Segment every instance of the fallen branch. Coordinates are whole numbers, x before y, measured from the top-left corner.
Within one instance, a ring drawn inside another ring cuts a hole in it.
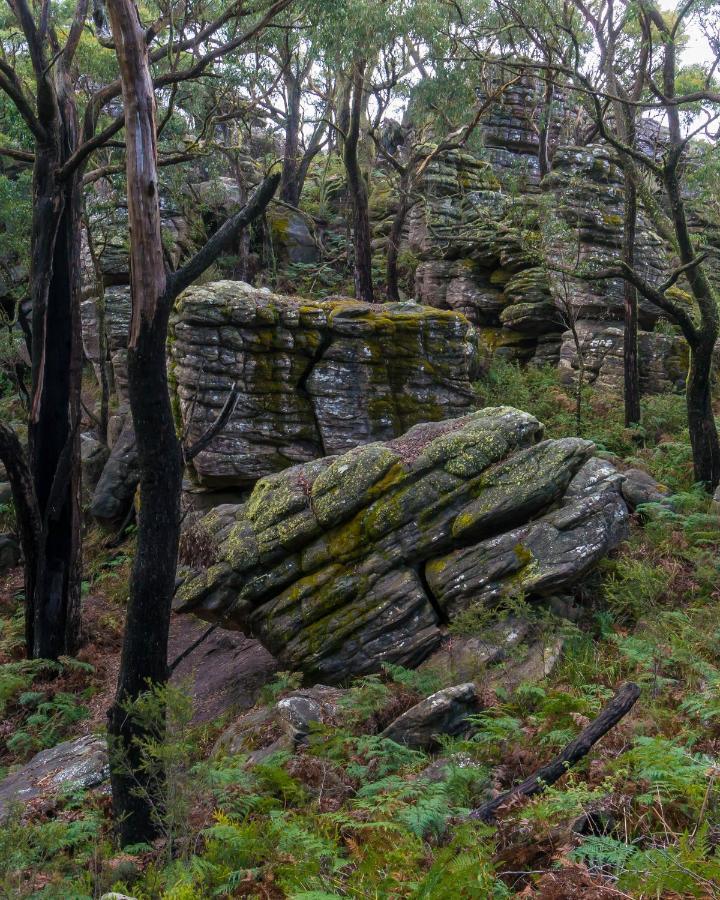
[[[495,813],[500,807],[517,798],[528,797],[541,793],[549,786],[553,784],[590,751],[594,744],[610,730],[632,709],[640,694],[639,686],[631,682],[620,687],[614,696],[591,723],[551,762],[540,769],[520,784],[470,812],[469,818],[488,822],[494,819]]]

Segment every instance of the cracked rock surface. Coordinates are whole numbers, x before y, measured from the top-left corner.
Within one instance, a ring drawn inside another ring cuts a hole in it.
[[[321,456],[342,452],[360,444],[395,438],[416,423],[455,417],[473,407],[471,384],[477,364],[475,330],[461,314],[411,303],[375,305],[344,299],[315,301],[277,295],[241,282],[220,281],[188,289],[177,304],[169,347],[177,410],[190,443],[198,439],[216,418],[234,383],[239,387],[239,399],[229,424],[193,462],[195,476],[202,485],[248,487],[261,477]]]
[[[628,511],[620,489],[622,478],[610,464],[594,457],[594,444],[579,438],[543,440],[543,427],[533,416],[506,406],[481,410],[453,420],[417,425],[397,439],[357,447],[339,456],[328,456],[261,479],[246,504],[219,506],[195,524],[215,546],[215,562],[207,570],[181,572],[184,579],[176,598],[176,607],[258,638],[286,669],[300,670],[327,683],[378,670],[385,661],[414,667],[440,645],[443,626],[463,609],[521,591],[540,598],[574,584],[627,535]]]

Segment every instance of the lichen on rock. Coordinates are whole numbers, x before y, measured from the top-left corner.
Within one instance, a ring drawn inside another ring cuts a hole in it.
[[[236,410],[222,433],[192,462],[197,481],[208,486],[251,486],[258,478],[325,455],[346,451],[360,444],[392,439],[416,423],[457,416],[473,407],[471,384],[477,369],[477,335],[463,315],[412,303],[376,305],[340,298],[318,301],[276,295],[240,282],[223,281],[192,288],[180,298],[173,320],[169,345],[177,403],[188,440],[196,440],[216,417],[234,383],[241,388]]]
[[[543,440],[543,427],[532,415],[507,407],[482,409],[453,420],[416,425],[399,438],[357,447],[345,453],[293,467],[260,480],[246,504],[217,507],[202,522],[217,544],[219,562],[209,571],[184,571],[175,606],[257,637],[286,668],[301,670],[328,683],[379,669],[385,661],[416,666],[440,644],[444,623],[473,603],[494,603],[506,594],[521,590],[539,597],[572,584],[625,537],[629,515],[620,490],[621,476],[608,464],[594,458],[594,445],[581,439]]]

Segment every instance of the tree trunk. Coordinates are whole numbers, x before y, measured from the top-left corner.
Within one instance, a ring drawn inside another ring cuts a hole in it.
[[[399,205],[391,226],[387,241],[386,262],[386,289],[387,297],[390,302],[396,302],[400,300],[398,277],[398,257],[400,243],[404,226],[410,206],[409,189],[407,179],[403,177],[399,186],[400,194]]]
[[[282,173],[280,189],[280,199],[296,208],[299,204],[301,187],[300,182],[300,155],[299,148],[301,117],[301,86],[299,81],[292,73],[288,72],[285,77],[287,100],[287,116],[285,128],[285,138]]]
[[[150,728],[154,737],[164,726],[164,709],[159,722],[141,723],[127,711],[136,699],[151,688],[164,685],[168,678],[167,647],[180,529],[180,495],[182,483],[182,455],[173,417],[167,383],[166,344],[169,317],[174,299],[232,245],[241,229],[260,216],[278,187],[279,175],[267,177],[244,208],[232,215],[184,267],[167,277],[164,269],[158,192],[155,105],[145,36],[133,0],[111,0],[108,4],[120,70],[126,121],[126,162],[131,272],[132,311],[128,357],[129,397],[137,444],[141,506],[138,523],[138,540],[131,581],[126,625],[115,701],[108,714],[111,746],[111,779],[114,812],[123,845],[152,840],[161,826],[162,800],[157,793],[162,773],[150,772],[143,765],[141,745]]]
[[[554,97],[554,84],[552,79],[548,78],[545,83],[543,103],[543,111],[539,133],[539,143],[538,154],[540,177],[543,178],[549,173],[551,165],[550,152],[550,138],[552,119],[552,108]]]
[[[352,223],[354,254],[354,271],[355,291],[357,298],[372,303],[374,299],[372,272],[371,232],[370,227],[367,185],[359,163],[358,151],[364,86],[365,60],[359,60],[354,63],[352,81],[350,119],[344,142],[344,151],[343,155],[352,214]]]
[[[36,568],[28,573],[28,652],[32,657],[54,659],[74,652],[79,644],[80,622],[80,470],[79,433],[82,356],[79,307],[80,289],[80,180],[78,172],[59,182],[56,172],[77,145],[77,124],[74,103],[63,93],[62,72],[56,77],[57,111],[45,143],[36,145],[31,262],[32,330],[32,404],[28,432],[31,471],[43,526]]]
[[[624,403],[625,425],[630,426],[639,423],[641,418],[639,361],[638,348],[638,299],[636,287],[628,280],[624,280]],[[629,162],[624,165],[624,221],[622,259],[630,268],[634,268],[637,220],[637,193],[634,168]]]
[[[144,34],[132,0],[111,0],[108,4],[122,80],[126,122],[128,215],[130,235],[132,314],[128,361],[129,398],[137,442],[141,504],[138,525],[138,541],[131,579],[127,618],[116,697],[108,716],[113,753],[122,757],[122,764],[113,763],[111,774],[114,812],[123,844],[151,840],[158,829],[151,777],[140,764],[138,743],[145,735],[142,725],[127,713],[127,707],[152,685],[163,685],[167,679],[167,646],[172,597],[174,590],[180,524],[181,454],[168,392],[166,365],[166,341],[170,304],[165,301],[166,282],[160,228],[154,95]]]
[[[693,455],[695,480],[705,485],[707,489],[714,490],[720,482],[720,447],[713,409],[711,396],[713,352],[715,341],[704,336],[696,345],[691,347],[690,366],[686,386],[686,394],[689,431]]]

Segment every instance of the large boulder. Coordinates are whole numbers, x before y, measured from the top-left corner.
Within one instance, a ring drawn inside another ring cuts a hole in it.
[[[256,636],[286,669],[301,670],[326,682],[340,681],[351,675],[377,671],[385,661],[416,666],[440,645],[443,624],[468,606],[493,603],[507,594],[551,595],[572,585],[627,535],[628,511],[620,491],[622,477],[607,463],[593,457],[594,445],[582,439],[542,440],[543,426],[531,415],[504,406],[482,410],[454,420],[415,426],[399,439],[357,447],[343,455],[325,457],[260,480],[246,504],[219,506],[196,524],[217,547],[216,562],[206,571],[185,571],[177,596],[177,608]]]
[[[240,282],[223,281],[192,288],[181,296],[172,325],[170,349],[178,412],[189,444],[201,436],[218,415],[234,383],[240,388],[238,405],[225,428],[193,462],[194,473],[201,484],[213,487],[252,485],[259,478],[298,463],[350,449],[356,445],[394,438],[418,422],[452,418],[473,407],[471,385],[476,362],[475,331],[463,316],[410,303],[378,306],[345,299],[314,301],[276,295]]]

